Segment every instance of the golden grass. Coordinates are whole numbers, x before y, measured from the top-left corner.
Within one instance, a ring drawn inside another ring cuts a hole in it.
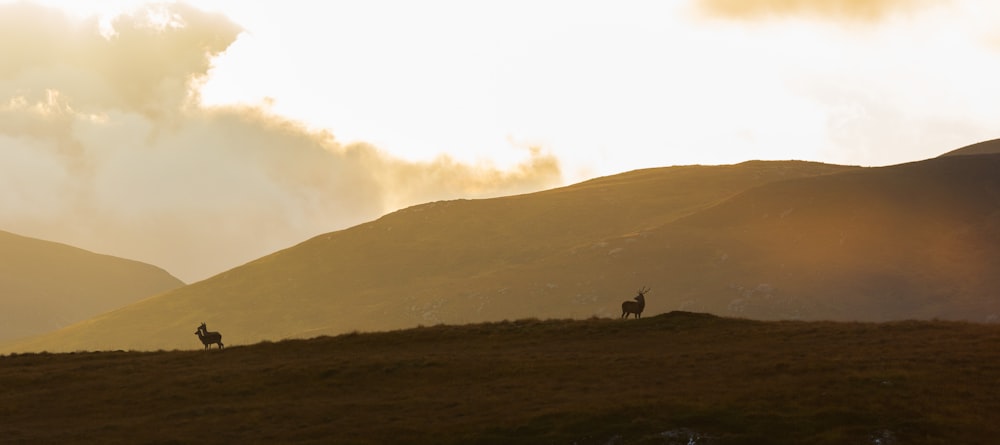
[[[676,312],[639,320],[526,320],[457,326],[440,325],[386,333],[356,334],[232,347],[221,351],[125,352],[11,355],[0,358],[0,435],[6,443],[593,443],[710,443],[886,443],[990,443],[1000,436],[1000,425],[993,420],[1000,406],[1000,326],[937,321],[883,323],[761,322]]]

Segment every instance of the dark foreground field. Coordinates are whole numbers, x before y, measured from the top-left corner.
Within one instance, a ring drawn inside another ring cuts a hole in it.
[[[997,443],[1000,430],[1000,327],[950,322],[903,322],[883,324],[748,321],[677,312],[640,320],[522,321],[462,326],[436,326],[403,331],[231,347],[223,351],[125,352],[20,355],[0,357],[0,443],[456,443],[533,443],[864,444]]]

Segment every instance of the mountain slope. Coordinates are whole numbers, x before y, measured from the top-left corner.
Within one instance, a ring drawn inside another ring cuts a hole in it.
[[[54,330],[144,298],[183,286],[182,282],[161,269],[142,263],[94,253],[62,244],[35,239],[0,231],[0,306],[3,310],[0,325],[0,340],[24,337]]]
[[[977,143],[954,150],[941,155],[943,157],[951,156],[968,155],[991,154],[996,154],[1000,153],[1000,139],[995,139]]]
[[[325,234],[206,280],[18,345],[17,350],[144,349],[201,347],[192,333],[200,321],[223,333],[227,344],[363,330],[388,330],[424,324],[473,322],[531,317],[554,318],[618,317],[622,300],[630,299],[639,286],[650,286],[646,316],[678,309],[766,319],[894,320],[912,318],[939,318],[990,321],[1000,318],[1000,301],[996,294],[1000,264],[1000,155],[945,156],[925,161],[880,168],[856,168],[797,162],[750,162],[732,166],[663,168],[637,171],[534,194],[484,200],[439,202],[409,208],[346,230]]]
[[[654,275],[659,266],[667,307],[730,314],[762,319],[791,318],[850,320],[882,320],[943,318],[995,322],[1000,314],[1000,300],[995,291],[1000,285],[1000,216],[1000,155],[946,157],[920,162],[768,184],[746,192],[712,208],[649,232],[642,241],[623,253],[657,265],[635,272]]]
[[[426,324],[492,320],[529,316],[550,317],[613,315],[617,303],[644,280],[656,289],[657,276],[604,275],[599,262],[580,262],[552,271],[545,268],[566,254],[602,245],[606,239],[647,231],[717,204],[749,188],[777,181],[853,170],[857,168],[802,162],[750,162],[731,166],[691,166],[641,170],[538,193],[494,199],[440,202],[411,207],[350,229],[326,234],[198,283],[123,308],[69,328],[19,345],[14,350],[146,349],[199,347],[193,329],[204,320],[212,330],[221,330],[228,345],[333,331],[380,330]],[[572,286],[563,279],[574,275]]]

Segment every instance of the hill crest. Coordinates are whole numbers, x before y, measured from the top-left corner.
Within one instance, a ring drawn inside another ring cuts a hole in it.
[[[996,154],[1000,153],[1000,139],[993,139],[969,145],[943,154],[939,157],[971,155]]]

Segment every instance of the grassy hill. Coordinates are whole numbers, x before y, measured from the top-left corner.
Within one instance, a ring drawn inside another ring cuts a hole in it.
[[[671,309],[670,294],[659,290],[673,277],[656,269],[640,275],[630,272],[605,272],[604,261],[617,258],[631,264],[641,259],[619,255],[607,242],[625,236],[634,238],[683,217],[712,207],[748,189],[772,182],[849,171],[857,168],[802,162],[750,162],[732,166],[690,166],[641,170],[538,193],[493,199],[438,202],[408,208],[349,229],[325,234],[198,283],[120,309],[54,333],[15,346],[7,350],[60,351],[115,349],[168,349],[200,346],[192,334],[201,321],[226,334],[230,342],[246,344],[262,340],[332,333],[394,329],[441,322],[460,323],[528,317],[586,317],[616,313],[620,301],[641,285],[653,286],[652,313]],[[591,251],[602,252],[597,261],[586,256]]]
[[[629,255],[658,264],[661,276],[672,278],[660,285],[676,308],[765,319],[899,320],[940,318],[995,322],[1000,313],[1000,299],[994,290],[1000,287],[1000,276],[994,272],[1000,265],[1000,155],[947,157],[889,167],[864,169],[837,174],[772,183],[752,189],[708,210],[691,215],[647,233],[641,242],[629,247]]]
[[[0,357],[0,435],[6,443],[311,443],[376,444],[397,443],[478,444],[538,443],[619,444],[992,444],[1000,433],[994,414],[1000,407],[1000,326],[946,321],[912,321],[883,323],[763,322],[684,312],[673,312],[639,320],[598,319],[541,321],[533,319],[293,340],[206,351],[25,354]]]
[[[183,286],[182,282],[161,269],[139,262],[94,253],[62,244],[25,237],[0,231],[0,334],[0,341],[48,332],[154,295]]]
[[[647,315],[684,310],[761,319],[851,320],[953,319],[988,322],[999,320],[1000,254],[1000,155],[949,156],[882,168],[845,167],[803,162],[751,162],[728,166],[696,166],[641,170],[538,193],[493,199],[438,202],[412,207],[349,229],[325,234],[201,282],[120,309],[7,349],[22,351],[199,348],[191,332],[203,320],[234,344],[355,331],[378,331],[441,323],[454,324],[524,318],[582,318],[620,315],[620,301],[631,298],[639,286],[649,286]]]

